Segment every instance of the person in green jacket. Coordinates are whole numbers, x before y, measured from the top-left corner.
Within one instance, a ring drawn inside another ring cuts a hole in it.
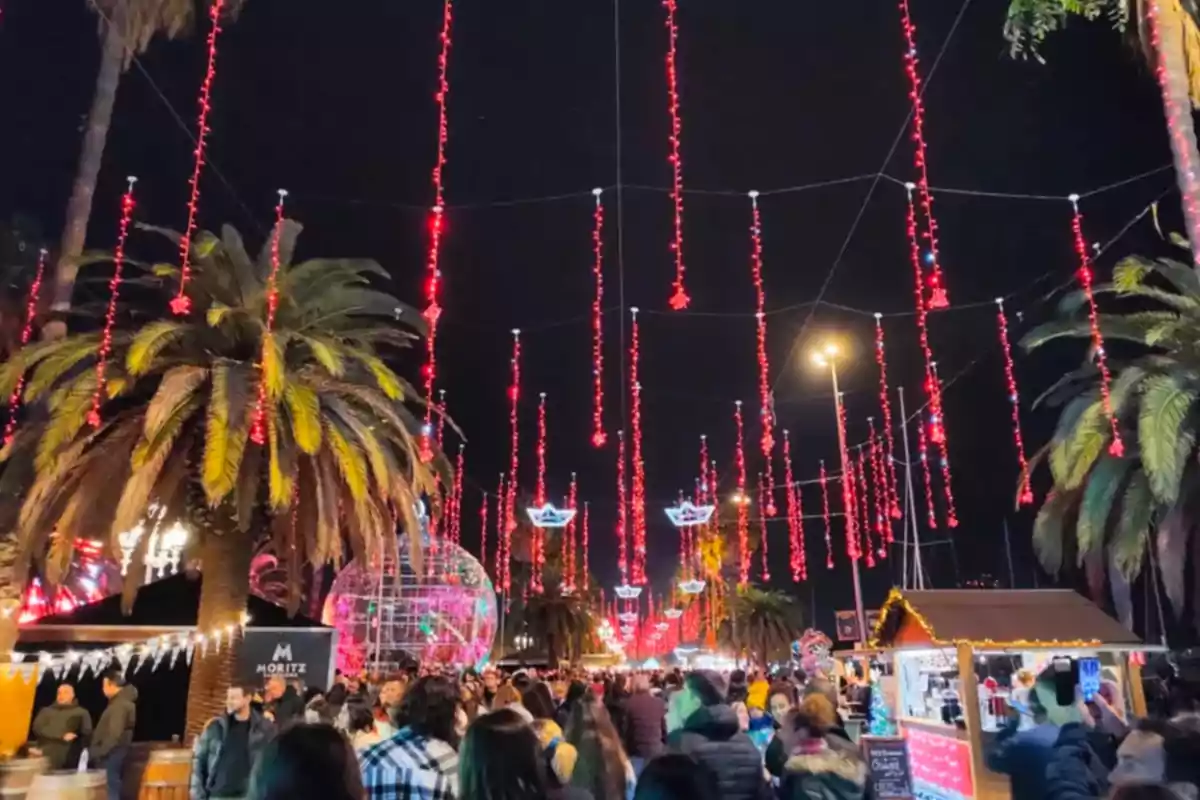
[[[46,759],[50,770],[77,769],[82,749],[87,746],[92,733],[92,719],[87,710],[78,705],[74,687],[68,683],[59,684],[54,704],[41,709],[33,720],[32,729],[35,749]]]
[[[137,688],[127,684],[124,674],[119,668],[108,670],[103,676],[102,689],[109,702],[94,729],[89,750],[89,766],[105,770],[108,800],[119,800],[121,795],[122,771],[124,762],[132,743],[136,717]]]

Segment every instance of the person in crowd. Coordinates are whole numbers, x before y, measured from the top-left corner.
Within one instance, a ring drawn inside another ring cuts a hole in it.
[[[273,676],[267,679],[264,694],[264,715],[278,727],[282,728],[297,721],[302,721],[304,717],[305,704],[294,686],[288,684],[282,676]]]
[[[530,685],[521,695],[521,703],[528,711],[534,720],[540,719],[555,720],[556,708],[549,686],[543,682],[537,682]]]
[[[403,697],[408,677],[402,673],[395,673],[387,677],[381,684],[377,701],[373,708],[374,717],[376,721],[376,730],[381,738],[387,738],[394,734],[395,730],[393,719]]]
[[[495,711],[505,708],[511,708],[528,722],[532,722],[534,718],[531,712],[523,705],[520,692],[513,683],[507,683],[499,687],[490,710]]]
[[[764,751],[774,736],[776,727],[775,721],[764,708],[753,704],[747,704],[746,709],[748,716],[748,724],[746,732],[759,750]]]
[[[122,779],[124,763],[132,743],[136,717],[137,688],[127,684],[123,671],[117,667],[104,673],[102,680],[102,692],[109,701],[94,728],[88,750],[89,768],[105,770],[108,800],[117,800],[121,797]]]
[[[826,732],[819,723],[801,709],[790,716],[791,730],[781,734],[786,750],[786,759],[783,764],[778,795],[781,800],[863,800],[867,792],[868,772],[867,765],[856,749],[836,749],[831,747]]]
[[[750,716],[749,711],[745,703],[741,701],[735,701],[730,704],[733,710],[737,720],[739,728],[742,732],[748,732],[750,729]]]
[[[482,707],[481,694],[482,689],[478,683],[471,681],[465,681],[460,686],[460,696],[463,709],[469,723],[473,721],[484,711]]]
[[[395,716],[396,734],[367,749],[360,756],[365,791],[368,800],[396,800],[399,796],[411,800],[457,800],[459,792],[457,747],[460,729],[465,723],[457,686],[451,679],[440,676],[425,676],[415,681],[405,693]]]
[[[272,723],[262,714],[251,707],[253,688],[236,686],[228,689],[226,695],[226,713],[211,720],[194,743],[191,777],[191,800],[206,800],[220,798],[242,798],[247,794],[252,771],[274,731]]]
[[[633,681],[633,692],[625,701],[626,728],[624,741],[627,753],[636,774],[640,774],[643,767],[648,760],[660,754],[664,750],[666,707],[665,701],[651,693],[649,676],[645,674],[637,674]]]
[[[747,695],[745,701],[748,708],[756,707],[765,711],[767,703],[767,697],[770,687],[764,673],[755,669],[750,675],[747,690]]]
[[[47,761],[49,770],[77,769],[83,749],[92,733],[92,720],[89,712],[78,704],[74,686],[68,683],[61,683],[57,689],[55,703],[40,710],[33,720],[31,732],[36,749]]]
[[[584,682],[580,680],[575,680],[569,684],[564,701],[559,707],[556,714],[556,720],[560,727],[565,727],[570,717],[571,712],[574,707],[583,697],[588,690],[588,685]]]
[[[350,742],[356,753],[360,753],[384,739],[379,730],[381,725],[372,710],[361,704],[354,704],[348,707],[348,717],[347,732]]]
[[[782,725],[787,715],[797,704],[797,691],[794,685],[785,681],[776,681],[770,688],[768,693],[767,710],[777,727]]]
[[[539,746],[548,768],[547,782],[552,791],[568,786],[578,759],[578,751],[567,741],[561,728],[555,721],[539,719],[534,721],[532,728],[538,739]]]
[[[1174,789],[1161,784],[1136,784],[1116,788],[1109,796],[1107,800],[1188,800],[1188,795],[1181,794]]]
[[[985,753],[985,760],[989,769],[1009,776],[1013,797],[1041,797],[1045,794],[1047,770],[1054,754],[1054,747],[1061,729],[1041,700],[1045,696],[1055,708],[1052,682],[1043,692],[1037,691],[1036,684],[1023,693],[1020,700],[1015,693],[1010,703],[1010,715],[1005,725]]]
[[[725,800],[754,800],[761,797],[766,788],[762,766],[762,756],[747,735],[741,731],[736,713],[726,701],[725,686],[720,674],[709,671],[697,671],[686,675],[682,689],[674,694],[668,711],[667,724],[669,732],[666,743],[668,751],[690,755],[707,766],[715,774],[720,795]]]
[[[672,695],[682,687],[682,673],[677,669],[670,671],[665,677],[664,682],[664,688],[661,696],[665,704],[669,704]]]
[[[629,689],[628,676],[624,674],[617,674],[611,678],[603,696],[598,696],[608,713],[610,719],[622,742],[626,741],[628,729],[628,719],[626,703],[630,695]]]
[[[579,753],[570,781],[573,786],[587,790],[595,800],[624,800],[631,796],[636,777],[622,745],[620,736],[609,715],[605,704],[590,692],[586,692],[573,709],[566,731],[566,739]]]
[[[366,796],[358,763],[350,744],[340,732],[328,724],[296,723],[268,742],[252,774],[247,800],[364,800]]]
[[[1039,676],[1031,695],[1046,711],[1048,720],[1059,728],[1046,771],[1046,795],[1057,800],[1080,800],[1103,797],[1110,787],[1109,774],[1117,762],[1116,742],[1113,736],[1098,729],[1096,720],[1078,695],[1075,704],[1067,706],[1057,706],[1051,667]]]
[[[731,704],[739,702],[744,703],[748,694],[748,684],[747,675],[745,671],[741,669],[734,669],[730,674],[726,684],[727,688],[726,692],[727,702]]]
[[[481,716],[470,725],[463,740],[459,771],[462,800],[590,800],[587,793],[569,786],[555,789],[548,781],[547,771],[537,736],[527,722],[514,709],[500,709]]]
[[[823,669],[817,667],[804,685],[803,695],[806,697],[812,694],[819,693],[824,695],[836,710],[839,700],[837,689],[834,683]]]
[[[501,679],[499,673],[493,669],[486,669],[482,676],[482,684],[481,709],[485,711],[493,710],[495,698],[501,684]]]
[[[647,763],[638,780],[633,800],[720,800],[717,777],[706,765],[687,755],[676,753],[665,753],[652,759]]]

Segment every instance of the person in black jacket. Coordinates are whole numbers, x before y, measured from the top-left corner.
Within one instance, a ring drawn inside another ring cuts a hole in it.
[[[666,706],[662,699],[651,693],[649,677],[643,673],[633,678],[633,693],[625,700],[625,716],[626,726],[624,740],[626,751],[633,765],[636,774],[640,775],[643,767],[648,760],[660,754],[664,748]]]
[[[238,686],[227,689],[226,713],[210,721],[194,745],[190,793],[192,800],[241,797],[247,795],[251,774],[273,733],[273,727],[268,719],[251,707],[252,689]]]
[[[123,672],[115,668],[105,673],[102,680],[102,690],[109,702],[94,728],[88,751],[90,767],[105,770],[108,800],[119,800],[121,794],[123,765],[133,739],[133,732],[136,721],[136,703],[138,694],[136,688],[127,684]]]
[[[46,759],[50,770],[76,769],[82,752],[92,732],[92,720],[89,712],[77,703],[74,687],[67,682],[58,686],[55,704],[40,709],[33,721],[32,732],[37,748]]]
[[[305,707],[304,701],[297,691],[294,686],[288,685],[284,678],[280,676],[273,676],[267,680],[265,693],[263,714],[278,727],[282,728],[295,722],[303,722]]]
[[[720,674],[703,671],[687,674],[683,688],[672,696],[667,723],[670,732],[666,741],[668,751],[690,755],[715,773],[721,800],[759,800],[770,796],[769,787],[764,778],[762,756],[749,737],[740,730],[736,714],[726,702],[725,684]]]

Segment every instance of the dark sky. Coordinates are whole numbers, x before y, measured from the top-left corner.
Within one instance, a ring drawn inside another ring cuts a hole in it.
[[[908,111],[898,15],[892,3],[682,0],[679,13],[685,180],[689,188],[727,192],[686,196],[685,249],[694,314],[665,313],[671,277],[663,10],[658,3],[626,1],[620,10],[625,304],[645,309],[643,375],[652,575],[661,589],[676,561],[677,539],[659,509],[695,476],[699,433],[707,432],[730,485],[733,399],[757,408],[746,189],[764,191],[877,172]],[[525,329],[524,485],[532,487],[536,391],[550,392],[550,489],[565,493],[568,471],[579,471],[582,497],[593,501],[593,569],[612,583],[613,451],[590,448],[590,188],[616,184],[613,5],[610,0],[458,0],[452,55],[442,364],[451,412],[470,438],[466,540],[475,543],[478,489],[492,489],[507,460],[506,386],[510,327]],[[202,225],[230,222],[261,241],[278,185],[291,189],[290,212],[307,225],[302,255],[373,256],[392,272],[396,294],[418,306],[436,125],[433,97],[441,0],[317,2],[254,0],[222,39],[212,122],[211,169],[203,179]],[[1012,61],[1001,35],[1007,0],[975,0],[967,8],[926,96],[932,183],[939,187],[1066,197],[1168,164],[1169,154],[1156,87],[1129,45],[1102,24],[1077,24],[1046,47],[1049,65]],[[857,342],[857,361],[844,375],[852,441],[864,438],[866,415],[877,414],[870,314],[794,306],[816,298],[873,181],[866,180],[835,187],[763,197],[766,278],[772,360],[780,425],[792,429],[797,478],[815,478],[818,458],[837,459],[830,393],[805,360],[784,361],[807,319],[809,338],[835,330]],[[59,229],[98,60],[96,25],[82,0],[8,0],[0,33],[0,215],[29,212],[53,232]],[[1010,510],[1016,472],[992,307],[938,314],[931,331],[944,378],[970,368],[945,394],[961,526],[956,534],[959,575],[1006,575],[1002,524],[1010,524],[1019,586],[1033,584],[1029,513]],[[194,127],[194,95],[203,70],[204,42],[156,43],[122,83],[89,244],[111,247],[121,178],[138,173],[142,220],[181,228],[191,147],[170,106]],[[1019,292],[1008,306],[1040,320],[1049,308],[1037,300],[1074,270],[1067,202],[941,194],[937,205],[946,282],[956,305]],[[825,301],[900,315],[913,308],[902,189],[884,180],[877,187],[828,287]],[[1162,172],[1085,202],[1089,238],[1105,241],[1174,181]],[[618,281],[616,192],[609,188],[607,252],[608,428],[619,418]],[[912,317],[887,319],[892,378],[917,399],[919,358]],[[912,0],[925,71],[950,33],[960,2]],[[852,602],[846,566],[831,575],[816,567],[811,585],[821,616]],[[1082,351],[1018,361],[1027,401]],[[1100,261],[1156,245],[1152,227],[1142,222]],[[877,604],[895,577],[896,560],[866,576],[867,605]],[[930,547],[936,586],[957,580],[949,547]],[[784,587],[787,536],[782,521],[771,532],[776,585]],[[912,147],[905,138],[884,169],[903,181],[912,175]],[[1051,418],[1027,412],[1030,449],[1043,442]],[[820,526],[807,524],[810,563],[823,561]]]

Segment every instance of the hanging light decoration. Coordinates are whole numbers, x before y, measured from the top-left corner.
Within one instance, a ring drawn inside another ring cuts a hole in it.
[[[578,587],[586,592],[589,587],[590,566],[589,551],[589,504],[586,500],[583,505],[583,516],[581,526],[581,539],[579,552],[577,560],[579,567]]]
[[[674,233],[672,248],[676,267],[672,294],[669,301],[671,308],[678,311],[687,308],[690,302],[684,283],[685,271],[683,243],[684,189],[681,147],[682,127],[677,65],[677,49],[678,29],[676,20],[677,0],[662,0],[667,12],[666,25],[668,32],[668,48],[666,60],[668,93],[668,110],[671,121],[671,132],[669,138],[669,161],[672,167],[672,190]]]
[[[503,533],[505,558],[502,571],[502,586],[506,595],[511,587],[511,537],[516,525],[515,510],[519,463],[519,423],[520,367],[521,346],[520,341],[520,329],[512,328],[513,344],[511,363],[511,384],[509,388],[510,412],[510,460],[508,482],[506,493]]]
[[[855,508],[856,528],[861,538],[861,542],[858,547],[860,555],[865,554],[867,568],[874,568],[875,560],[871,537],[872,530],[871,526],[870,501],[868,486],[866,479],[864,448],[860,445],[857,449],[857,457],[850,463],[854,474],[856,502]]]
[[[1112,436],[1108,452],[1115,457],[1121,457],[1125,451],[1111,397],[1112,378],[1108,365],[1103,336],[1100,329],[1098,311],[1093,289],[1094,275],[1083,232],[1082,223],[1083,219],[1078,205],[1079,197],[1076,193],[1068,197],[1072,204],[1073,214],[1072,224],[1074,243],[1079,262],[1079,267],[1076,274],[1088,304],[1088,311],[1094,357],[1101,379],[1100,388],[1103,410],[1109,423]]]
[[[903,32],[907,47],[904,57],[905,70],[910,82],[910,100],[912,104],[912,137],[915,145],[914,162],[921,205],[926,221],[925,238],[929,248],[926,259],[930,267],[928,278],[924,283],[928,293],[928,308],[939,309],[948,307],[949,303],[942,272],[938,242],[938,228],[933,209],[933,201],[928,174],[927,146],[924,133],[925,113],[916,43],[916,28],[912,21],[908,0],[900,0],[899,4]]]
[[[446,414],[446,389],[441,389],[438,393],[437,413],[438,421],[437,419],[435,439],[439,449],[443,447],[444,443],[444,438]]]
[[[535,505],[540,508],[547,503],[546,489],[547,422],[546,417],[546,392],[539,392],[539,399],[537,425],[537,443],[536,447],[537,467],[537,476]]]
[[[758,473],[758,506],[760,510],[761,560],[761,567],[762,581],[767,584],[770,580],[767,520],[762,511],[766,503],[765,499],[766,489],[763,474]]]
[[[828,489],[828,481],[827,474],[823,460],[820,460],[819,482],[822,500],[822,511],[824,526],[824,535],[826,555],[826,568],[831,570],[834,566],[831,529],[831,513]]]
[[[189,181],[190,191],[187,222],[180,240],[180,283],[177,295],[169,304],[174,315],[183,316],[189,313],[191,308],[190,298],[187,294],[187,285],[190,278],[192,241],[196,231],[200,191],[200,180],[206,161],[207,138],[210,131],[208,119],[211,108],[211,94],[216,72],[217,44],[221,31],[220,18],[225,6],[225,0],[213,0],[209,14],[211,25],[207,41],[207,60],[206,73],[200,89],[198,103],[199,107],[194,155],[193,172]]]
[[[595,201],[594,222],[592,235],[594,255],[593,269],[594,283],[594,292],[592,306],[592,360],[593,382],[593,422],[592,445],[601,448],[607,440],[603,422],[603,403],[604,399],[603,372],[604,355],[603,350],[603,235],[604,211],[601,188],[594,188]]]
[[[480,563],[486,574],[487,570],[487,532],[489,512],[489,497],[488,492],[483,491],[480,506],[479,516],[480,526]]]
[[[746,586],[749,582],[750,558],[748,536],[748,509],[749,499],[746,493],[747,476],[746,471],[746,461],[744,449],[744,424],[742,412],[742,401],[735,401],[736,445],[737,492],[735,499],[737,510],[737,537],[739,549],[739,586]]]
[[[793,582],[807,580],[807,571],[806,554],[804,550],[802,501],[800,491],[794,480],[790,446],[790,436],[788,430],[783,430],[783,453],[787,491],[787,517],[789,536],[789,563]]]
[[[278,278],[281,265],[281,239],[284,226],[284,204],[288,193],[286,189],[278,189],[278,200],[275,210],[275,224],[271,241],[271,270],[268,277],[266,298],[267,304],[265,326],[258,366],[259,374],[257,399],[250,434],[251,441],[261,446],[266,443],[268,404],[268,358],[274,360],[276,356],[273,328],[279,300]]]
[[[28,345],[32,337],[34,322],[43,282],[48,251],[44,248],[39,250],[34,280],[30,286],[26,301],[26,312],[19,342],[22,348]],[[25,371],[21,372],[9,400],[8,409],[8,418],[6,422],[3,441],[6,448],[14,438],[17,422],[17,417],[26,380]]]
[[[756,330],[758,373],[760,401],[761,447],[765,462],[765,473],[767,490],[766,504],[761,511],[768,517],[774,517],[777,513],[773,497],[774,481],[772,470],[774,440],[772,432],[774,421],[769,373],[769,363],[767,347],[767,328],[765,310],[765,295],[763,275],[763,254],[761,213],[758,204],[759,191],[750,191],[749,196],[751,201],[752,215],[751,235],[752,243],[751,256],[752,278],[755,290],[756,304]]]
[[[504,566],[509,557],[507,546],[508,539],[505,534],[507,505],[506,474],[500,471],[496,496],[496,550],[494,560],[494,574],[497,585],[503,590],[503,582]]]
[[[421,457],[427,461],[433,457],[429,441],[431,422],[433,391],[437,375],[436,351],[438,324],[442,310],[438,300],[441,281],[440,262],[441,245],[444,228],[445,201],[444,194],[444,175],[448,138],[448,118],[447,105],[450,88],[448,78],[449,57],[452,44],[451,34],[453,19],[452,0],[444,0],[440,38],[441,47],[438,60],[438,86],[434,97],[438,107],[438,130],[435,163],[431,173],[434,190],[434,202],[429,220],[430,238],[426,261],[426,279],[425,283],[426,307],[424,313],[428,329],[426,338],[427,360],[423,370],[426,405],[425,426],[421,442]]]
[[[879,372],[880,386],[880,402],[883,429],[881,443],[883,450],[882,454],[887,472],[888,513],[892,519],[901,519],[901,514],[894,456],[893,426],[887,374],[886,355],[881,312],[874,313],[876,329],[875,356]]]
[[[575,580],[576,567],[575,562],[576,555],[575,542],[575,519],[572,519],[565,530],[562,542],[563,570],[563,588],[566,593],[572,592],[576,589]],[[565,504],[568,510],[576,510],[578,503],[577,473],[572,472],[568,493]]]
[[[1033,504],[1034,498],[1029,478],[1020,417],[1020,398],[1011,349],[1006,315],[1002,298],[998,296],[995,300],[997,307],[998,330],[1003,354],[1008,397],[1011,407],[1014,446],[1016,451],[1020,478],[1018,501],[1020,505]]]
[[[106,393],[106,372],[108,364],[108,358],[111,353],[123,269],[125,258],[125,248],[135,206],[134,187],[138,179],[131,175],[127,180],[127,192],[122,196],[119,229],[113,259],[114,270],[109,282],[109,296],[103,329],[97,355],[95,387],[93,393],[91,407],[87,420],[91,427],[96,428],[101,424],[100,410]]]
[[[952,490],[952,478],[948,452],[948,444],[943,434],[941,441],[937,443],[939,454],[939,463],[942,475],[943,491],[946,508],[946,521],[947,527],[952,529],[958,527],[958,522],[955,502]],[[936,387],[936,392],[938,399],[937,420],[941,421],[941,383],[937,368],[937,362],[931,362],[932,372],[930,378]]]
[[[618,565],[621,578],[621,585],[629,586],[630,564],[628,549],[628,527],[626,483],[626,459],[624,431],[619,429],[618,433],[617,466],[616,472],[617,478],[617,517],[616,534],[618,549]]]
[[[454,479],[454,488],[451,496],[453,505],[451,532],[451,541],[456,545],[461,546],[462,516],[463,478],[465,471],[465,443],[460,443],[457,458]]]
[[[933,495],[933,481],[931,469],[929,464],[928,447],[924,423],[919,413],[917,423],[918,453],[919,462],[921,462],[924,479],[924,488],[927,522],[931,529],[936,529],[938,526]]]
[[[875,500],[873,514],[880,540],[879,556],[886,560],[889,546],[893,540],[892,521],[888,510],[889,496],[886,469],[884,462],[884,445],[881,437],[877,434],[873,418],[868,417],[870,436],[869,440],[872,489]]]
[[[634,542],[632,572],[634,585],[640,586],[646,583],[646,521],[645,498],[645,477],[642,444],[640,364],[640,351],[638,307],[631,308],[632,324],[630,351],[630,363],[632,450],[631,455],[632,479],[631,505]]]
[[[861,559],[862,554],[859,548],[855,483],[855,475],[852,457],[846,444],[847,438],[846,433],[847,427],[846,414],[844,404],[838,403],[839,441],[841,445],[840,461],[845,467],[841,478],[847,555],[852,561]]]

